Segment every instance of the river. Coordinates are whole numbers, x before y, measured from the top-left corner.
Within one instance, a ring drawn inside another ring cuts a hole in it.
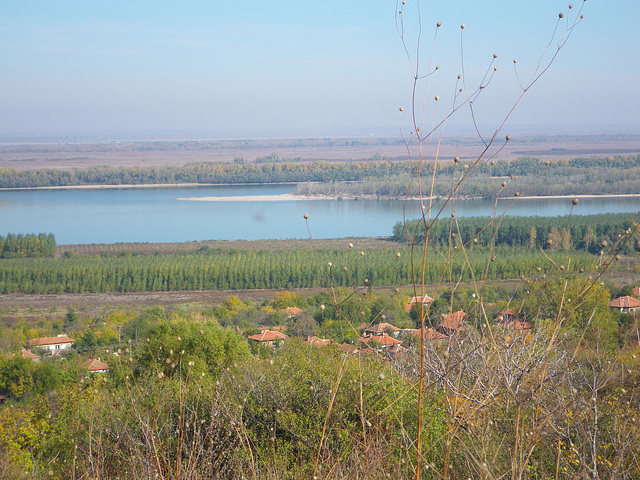
[[[269,196],[293,193],[295,185],[239,186],[91,189],[20,190],[0,191],[0,233],[53,233],[58,244],[75,244],[137,242],[177,242],[211,240],[244,240],[309,238],[373,237],[391,235],[393,225],[403,219],[405,202],[401,200],[332,200],[242,201],[179,201],[179,198]],[[571,198],[522,198],[515,201],[507,199],[498,202],[498,212],[516,216],[551,216],[566,215],[571,212]],[[579,203],[573,210],[572,215],[604,213],[635,213],[640,211],[640,197],[581,197]],[[458,200],[455,205],[456,216],[490,216],[494,208],[493,200]],[[407,203],[406,219],[419,217],[420,205],[416,200]],[[444,215],[450,215],[451,206],[446,206]],[[303,219],[304,213],[310,214],[308,222]]]

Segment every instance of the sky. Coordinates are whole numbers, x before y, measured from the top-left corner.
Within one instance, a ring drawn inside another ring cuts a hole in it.
[[[0,4],[0,137],[44,135],[200,136],[226,138],[301,137],[393,134],[411,127],[413,68],[418,55],[419,76],[429,73],[427,85],[420,81],[415,104],[416,117],[427,127],[444,119],[453,109],[458,75],[462,75],[468,93],[483,84],[482,93],[474,103],[474,118],[467,107],[457,110],[446,122],[446,133],[468,131],[476,125],[483,130],[495,129],[506,118],[508,128],[536,131],[640,133],[640,48],[635,27],[640,15],[638,0],[576,0],[571,11],[565,1],[444,0],[398,3],[394,0],[241,0],[150,0],[19,0]],[[519,101],[523,85],[532,76],[557,24],[558,31],[541,63],[543,69],[581,6],[584,17],[545,73]],[[417,55],[417,4],[421,11],[422,39]],[[405,46],[398,32],[398,10],[402,9]],[[486,70],[494,74],[488,84],[482,83]],[[566,14],[558,24],[558,12]]]

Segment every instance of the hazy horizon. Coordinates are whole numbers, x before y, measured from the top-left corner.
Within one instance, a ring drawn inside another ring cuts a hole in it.
[[[197,1],[96,2],[27,0],[3,5],[0,54],[4,67],[0,82],[4,97],[0,105],[0,138],[50,137],[177,138],[282,138],[350,136],[397,136],[401,129],[398,108],[411,105],[412,70],[395,27],[396,1],[263,3],[252,0],[222,4]],[[548,72],[528,92],[505,127],[511,132],[561,134],[640,133],[640,96],[634,87],[640,79],[640,70],[633,58],[640,58],[640,47],[635,38],[635,19],[640,18],[640,5],[629,0],[610,3],[591,1],[584,3],[584,17]],[[529,79],[552,34],[561,10],[567,15],[558,27],[561,34],[584,2],[577,2],[571,11],[565,2],[550,0],[514,6],[512,2],[498,1],[486,6],[471,0],[462,0],[439,11],[425,3],[422,10],[423,40],[421,62],[427,63],[437,20],[442,22],[434,49],[433,65],[441,67],[430,78],[428,101],[436,94],[442,98],[438,112],[428,103],[426,124],[442,119],[450,105],[456,77],[462,70],[460,24],[464,22],[464,76],[471,86],[481,82],[489,64],[499,67],[476,108],[476,121],[482,132],[496,129],[521,91],[517,82]],[[473,124],[467,108],[449,120],[445,135],[472,134]],[[414,1],[405,5],[405,30],[410,43],[415,36]],[[557,36],[546,53],[549,59],[562,36]],[[517,58],[518,77],[514,71],[513,58]],[[406,111],[401,126],[407,129]]]

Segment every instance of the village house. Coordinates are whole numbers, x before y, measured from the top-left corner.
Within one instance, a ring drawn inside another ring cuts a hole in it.
[[[410,302],[405,305],[405,309],[406,311],[410,311],[413,305],[417,305],[422,304],[425,308],[435,300],[427,295],[423,295],[421,296],[417,296],[411,297]]]
[[[499,316],[495,319],[498,323],[499,322],[509,323],[517,319],[517,313],[515,309],[514,308],[510,308],[500,312]]]
[[[107,363],[102,362],[100,358],[95,359],[91,359],[87,361],[83,366],[92,373],[105,373],[109,371],[109,367]]]
[[[358,328],[363,331],[365,335],[381,335],[384,333],[390,334],[396,338],[400,329],[389,323],[383,322],[373,325],[365,325]]]
[[[326,339],[322,338],[322,339],[316,336],[307,336],[307,340],[304,343],[308,345],[315,346],[326,346],[331,344],[333,342],[329,339]]]
[[[35,362],[39,362],[40,361],[40,357],[39,356],[35,354],[29,349],[22,348],[20,355],[24,358],[26,358],[31,360]]]
[[[413,304],[421,304],[425,305],[429,304],[433,302],[433,298],[429,297],[428,295],[425,295],[421,296],[415,296],[411,298],[410,303]]]
[[[34,348],[41,348],[47,350],[49,354],[54,355],[59,353],[64,350],[70,349],[75,340],[71,339],[64,334],[60,334],[54,337],[41,337],[28,340],[28,346]]]
[[[294,318],[298,316],[302,313],[303,313],[303,310],[299,308],[294,306],[290,306],[283,309],[282,308],[282,312],[286,314],[289,319]]]
[[[343,343],[339,345],[339,350],[345,354],[352,354],[357,353],[358,349],[355,345],[347,343]]]
[[[459,332],[464,326],[464,322],[467,314],[461,310],[454,312],[443,315],[443,320],[436,326],[436,330],[445,335],[450,336],[455,334]]]
[[[267,346],[271,348],[275,348],[277,346],[287,338],[289,338],[284,334],[279,332],[266,329],[264,329],[258,334],[248,336],[248,339],[252,340],[256,342]]]
[[[411,337],[415,340],[420,340],[422,337],[426,340],[443,340],[448,338],[446,334],[441,333],[430,327],[424,327],[421,333],[421,329],[417,329],[410,332],[409,335]]]
[[[506,327],[512,330],[520,331],[523,330],[529,330],[533,328],[533,326],[531,323],[524,321],[519,321],[515,320],[506,324]]]
[[[357,342],[363,343],[369,347],[378,346],[382,348],[387,348],[393,345],[398,345],[402,343],[401,341],[394,338],[385,333],[378,335],[373,335],[369,334],[358,338]]]
[[[622,313],[632,313],[639,309],[640,309],[640,301],[632,297],[628,296],[624,296],[612,300],[609,304],[609,308],[611,309],[620,311]]]
[[[409,349],[399,344],[395,344],[385,349],[384,351],[388,358],[397,361],[401,362],[405,360],[408,354]]]

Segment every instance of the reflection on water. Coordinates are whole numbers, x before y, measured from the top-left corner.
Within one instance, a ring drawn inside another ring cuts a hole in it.
[[[421,209],[418,201],[378,200],[325,200],[269,202],[188,202],[174,200],[183,197],[277,195],[294,191],[296,186],[230,186],[218,187],[85,190],[0,191],[0,233],[54,233],[58,243],[177,242],[198,240],[269,239],[307,238],[308,234],[303,217],[304,213],[310,213],[309,226],[313,238],[335,238],[351,236],[389,236],[396,221],[419,217]],[[571,199],[543,198],[501,199],[497,204],[491,200],[458,200],[454,203],[434,205],[433,213],[441,209],[447,217],[455,207],[456,216],[489,216],[494,213],[518,216],[551,216],[566,215],[571,212]],[[603,213],[635,213],[640,211],[640,197],[602,197],[598,198],[582,198],[572,213],[576,215]]]

